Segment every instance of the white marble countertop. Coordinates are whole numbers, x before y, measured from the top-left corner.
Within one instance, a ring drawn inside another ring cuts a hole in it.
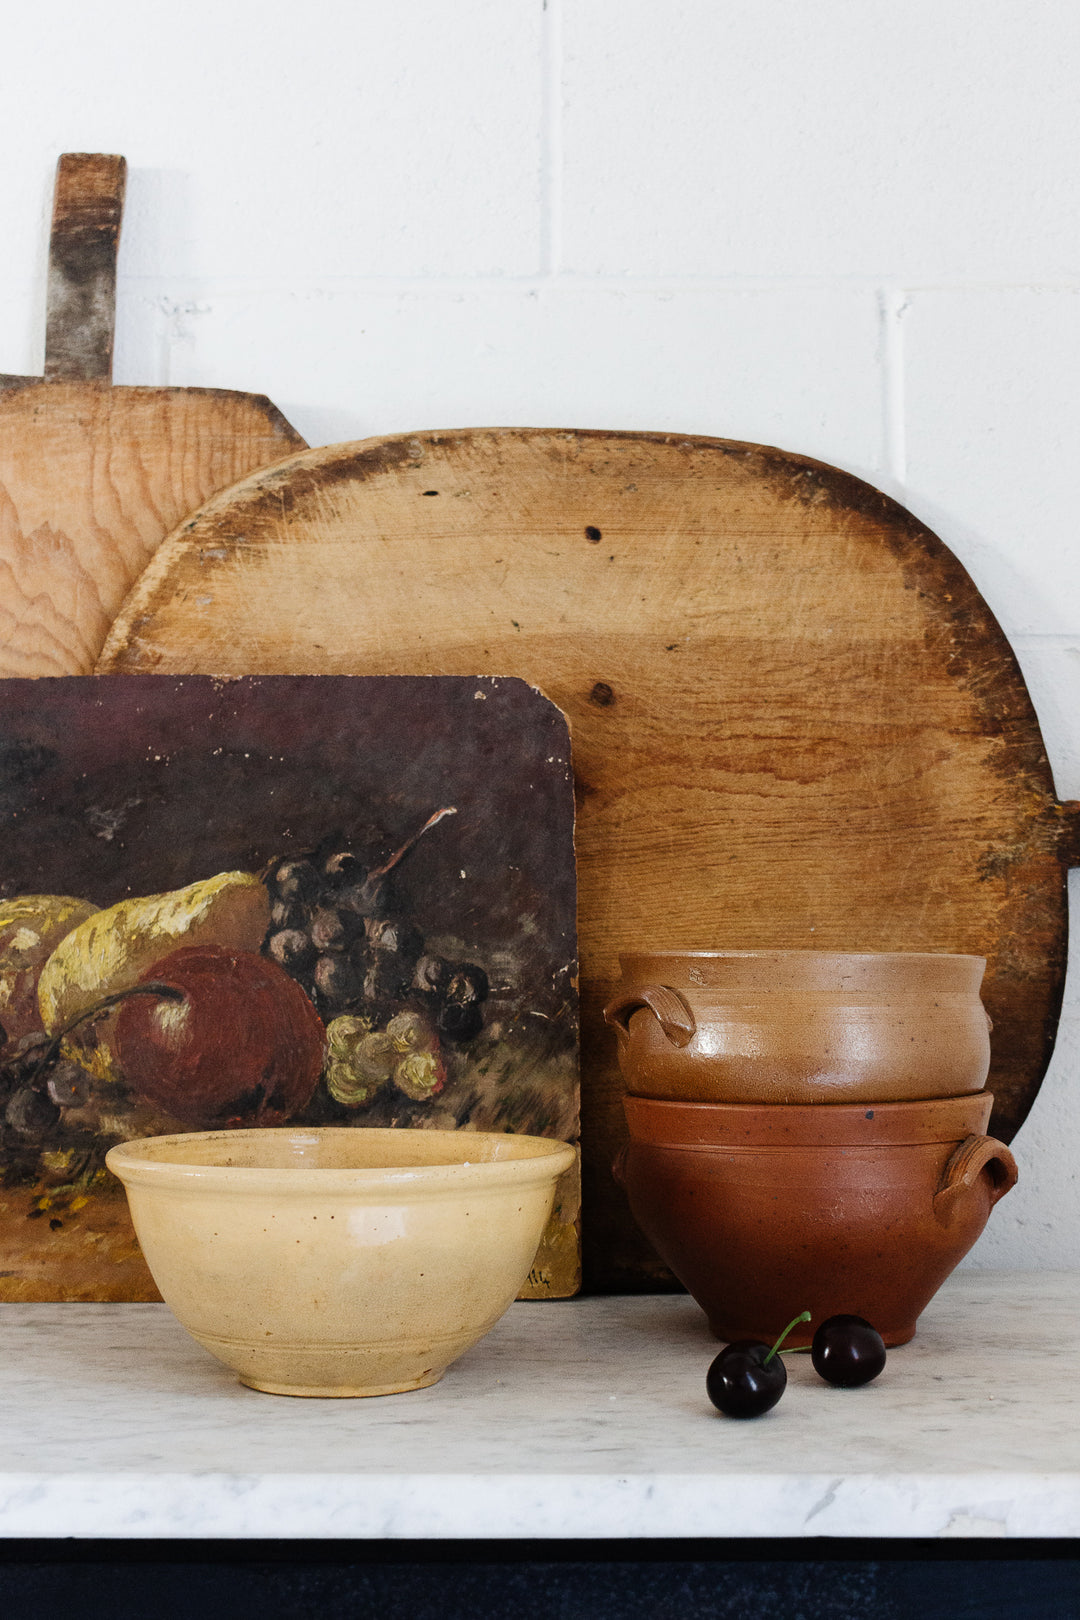
[[[682,1296],[625,1297],[518,1305],[432,1389],[370,1400],[305,1400],[269,1396],[246,1389],[187,1337],[164,1307],[149,1305],[0,1305],[0,1535],[7,1537],[343,1538],[874,1537],[1080,1537],[1080,1274],[965,1272],[954,1276],[924,1315],[916,1341],[893,1352],[879,1381],[858,1391],[833,1390],[816,1376],[806,1355],[788,1356],[788,1392],[767,1417],[740,1423],[715,1414],[704,1393],[704,1373],[717,1348],[696,1305]]]

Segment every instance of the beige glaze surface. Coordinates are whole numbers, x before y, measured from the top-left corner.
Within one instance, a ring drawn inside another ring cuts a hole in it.
[[[283,1127],[150,1138],[112,1149],[107,1162],[126,1188],[137,1235],[162,1296],[189,1333],[251,1386],[276,1393],[343,1396],[394,1393],[431,1384],[503,1314],[525,1279],[551,1210],[557,1178],[575,1162],[574,1148],[547,1139],[486,1133]]]
[[[990,1066],[989,1020],[978,996],[986,961],[978,956],[923,953],[839,953],[808,951],[704,952],[622,954],[623,981],[604,1014],[617,1033],[620,1065],[629,1093],[701,1102],[800,1104],[909,1101],[980,1092]]]

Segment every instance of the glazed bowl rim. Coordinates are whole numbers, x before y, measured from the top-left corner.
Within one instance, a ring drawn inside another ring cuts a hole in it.
[[[238,1195],[313,1196],[391,1191],[395,1194],[454,1193],[471,1194],[554,1181],[574,1164],[578,1153],[573,1143],[521,1133],[420,1130],[398,1127],[282,1126],[178,1133],[138,1138],[113,1146],[106,1155],[106,1166],[125,1185],[220,1193],[232,1190]],[[532,1149],[517,1156],[493,1160],[463,1158],[446,1163],[343,1167],[298,1164],[254,1165],[196,1163],[150,1157],[171,1144],[223,1143],[288,1135],[314,1138],[330,1136],[354,1138],[363,1133],[394,1139],[416,1135],[466,1154],[469,1142],[513,1140]]]
[[[635,1105],[642,1104],[669,1111],[702,1110],[706,1116],[716,1118],[721,1112],[730,1114],[735,1118],[764,1113],[791,1118],[796,1115],[817,1119],[828,1118],[839,1120],[844,1115],[868,1117],[879,1113],[888,1118],[896,1118],[911,1110],[955,1111],[991,1094],[985,1085],[979,1090],[955,1095],[918,1099],[857,1100],[844,1102],[784,1103],[759,1101],[753,1102],[735,1102],[651,1096],[647,1094],[625,1092],[625,1097],[632,1100]]]
[[[624,1110],[632,1146],[729,1155],[743,1151],[811,1152],[863,1148],[875,1150],[953,1142],[985,1133],[993,1103],[993,1093],[985,1090],[957,1097],[908,1102],[825,1104],[737,1104],[681,1101],[624,1095]]]

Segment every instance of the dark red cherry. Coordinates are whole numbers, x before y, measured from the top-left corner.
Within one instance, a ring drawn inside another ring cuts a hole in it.
[[[857,1315],[842,1314],[833,1316],[819,1325],[812,1340],[811,1357],[814,1368],[824,1380],[837,1387],[858,1387],[875,1379],[885,1366],[886,1352],[882,1337],[870,1323]]]
[[[725,1415],[737,1418],[749,1418],[764,1414],[777,1404],[787,1384],[786,1368],[778,1352],[782,1342],[798,1323],[810,1320],[810,1312],[803,1312],[791,1322],[771,1347],[763,1341],[745,1340],[731,1343],[714,1359],[707,1373],[706,1390],[712,1404]]]

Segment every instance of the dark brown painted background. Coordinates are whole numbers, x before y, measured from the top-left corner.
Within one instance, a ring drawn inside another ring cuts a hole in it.
[[[398,880],[430,933],[453,933],[468,942],[522,946],[521,917],[531,918],[532,956],[558,965],[575,959],[573,806],[566,721],[556,707],[522,680],[448,677],[278,677],[232,680],[146,676],[113,681],[70,678],[0,682],[0,894],[69,893],[104,907],[129,896],[162,892],[229,869],[256,871],[277,854],[303,853],[334,832],[389,853],[443,804],[459,811],[433,828],[409,857]]]

